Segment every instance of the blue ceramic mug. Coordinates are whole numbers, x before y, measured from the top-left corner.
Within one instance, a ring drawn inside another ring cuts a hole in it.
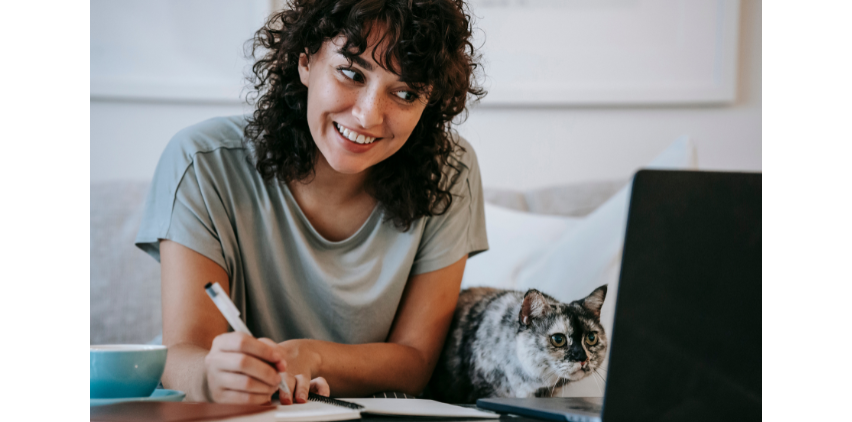
[[[90,350],[90,398],[115,398],[146,397],[151,395],[156,388],[163,373],[166,361],[167,350],[166,346],[156,345],[91,345]]]

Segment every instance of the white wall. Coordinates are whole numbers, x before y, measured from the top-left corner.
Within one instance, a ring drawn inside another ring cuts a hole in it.
[[[473,145],[478,153],[485,186],[524,189],[588,180],[628,178],[637,168],[648,162],[678,136],[688,133],[697,146],[699,165],[701,169],[762,171],[761,83],[761,5],[759,0],[743,0],[741,4],[740,40],[737,102],[728,106],[613,107],[561,107],[517,108],[475,107],[459,130]],[[153,173],[159,155],[170,138],[179,129],[210,117],[243,113],[244,107],[234,104],[215,104],[114,101],[93,99],[90,103],[91,121],[91,182],[124,179],[149,179]]]

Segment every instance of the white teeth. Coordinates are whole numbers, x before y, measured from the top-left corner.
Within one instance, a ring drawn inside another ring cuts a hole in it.
[[[358,134],[343,127],[336,123],[334,123],[336,128],[343,136],[352,141],[361,144],[369,144],[375,141],[377,138],[372,137],[368,137],[362,134]]]

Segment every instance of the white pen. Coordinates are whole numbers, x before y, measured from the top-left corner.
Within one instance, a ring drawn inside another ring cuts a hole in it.
[[[217,307],[234,330],[240,332],[253,336],[247,327],[239,317],[240,313],[236,307],[218,283],[212,283],[208,282],[205,286],[205,290]],[[278,387],[288,396],[292,395],[286,382],[286,377],[284,373],[280,373],[281,377],[281,381]]]

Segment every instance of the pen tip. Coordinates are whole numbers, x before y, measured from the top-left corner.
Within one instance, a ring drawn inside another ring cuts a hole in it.
[[[209,283],[206,283],[204,287],[205,289],[209,289],[212,285],[212,282],[207,282]]]

